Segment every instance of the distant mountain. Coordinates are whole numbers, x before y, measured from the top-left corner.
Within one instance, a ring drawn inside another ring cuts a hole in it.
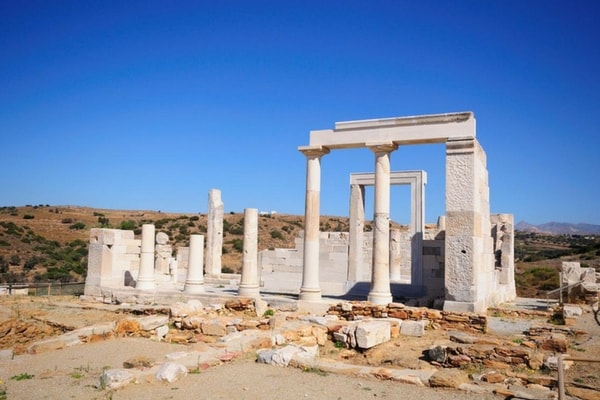
[[[532,232],[552,234],[576,234],[580,235],[591,234],[600,234],[600,225],[597,225],[581,223],[575,224],[569,223],[551,222],[538,225],[529,224],[525,221],[522,221],[516,224],[515,229],[524,232]]]

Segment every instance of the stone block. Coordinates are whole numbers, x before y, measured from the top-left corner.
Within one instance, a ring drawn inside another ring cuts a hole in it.
[[[391,339],[390,324],[388,321],[369,321],[365,322],[362,322],[357,325],[354,333],[356,339],[357,347],[364,349],[367,349],[388,341]]]
[[[137,319],[140,329],[145,331],[149,331],[154,330],[159,327],[168,324],[169,320],[169,317],[165,315],[149,315],[151,316],[142,317]]]
[[[98,388],[112,390],[120,388],[128,384],[133,381],[134,377],[130,372],[124,369],[106,369],[102,374],[99,381]]]
[[[211,320],[203,322],[201,326],[201,330],[203,334],[210,336],[224,336],[227,334],[226,329],[226,322],[220,319],[216,318]]]
[[[161,365],[155,376],[159,381],[166,381],[171,383],[188,374],[187,368],[183,365],[178,363],[170,362],[166,362]]]
[[[405,320],[400,327],[400,332],[402,335],[420,337],[424,335],[425,328],[426,324],[426,320],[415,321]]]

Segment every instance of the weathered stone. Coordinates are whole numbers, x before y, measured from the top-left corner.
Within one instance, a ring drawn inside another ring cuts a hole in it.
[[[169,331],[169,327],[167,325],[163,325],[155,329],[155,334],[158,339],[164,339],[166,335],[167,335]]]
[[[567,394],[576,398],[583,400],[599,400],[600,396],[597,390],[588,389],[584,388],[581,388],[574,386],[567,385],[565,389]]]
[[[185,317],[181,319],[181,327],[184,329],[201,329],[204,318],[194,315],[195,316]]]
[[[448,355],[447,358],[447,363],[455,367],[462,367],[460,366],[471,364],[472,362],[471,358],[469,356],[460,354],[462,355]]]
[[[156,235],[156,243],[159,245],[165,245],[167,244],[169,240],[169,236],[166,233],[162,232],[158,232]]]
[[[227,334],[226,329],[226,322],[220,319],[216,318],[206,321],[201,324],[201,330],[204,335],[215,336],[224,336]]]
[[[543,340],[539,345],[539,347],[545,350],[553,352],[566,353],[568,348],[568,342],[565,338],[561,337],[554,337]]]
[[[289,345],[285,347],[274,351],[271,356],[271,360],[269,363],[274,365],[281,366],[287,366],[291,360],[294,355],[299,352],[302,351],[300,347],[296,346]]]
[[[489,383],[500,383],[504,381],[506,377],[502,374],[495,372],[491,372],[484,375],[483,374],[482,380]]]
[[[161,365],[155,376],[159,381],[166,381],[171,383],[188,374],[187,368],[183,365],[178,363],[170,362],[166,362]]]
[[[564,306],[563,304],[563,316],[566,318],[580,317],[583,313],[582,308],[578,306],[574,305],[569,305],[565,304]]]
[[[529,367],[534,370],[537,370],[541,368],[544,362],[544,354],[539,352],[531,355],[527,362]]]
[[[357,325],[355,332],[357,347],[367,349],[390,340],[391,336],[389,322],[385,321],[371,321],[367,322],[363,322]]]
[[[443,369],[438,371],[431,376],[429,380],[429,385],[432,387],[445,387],[456,388],[460,385],[469,381],[467,374],[463,371],[458,369]]]
[[[134,377],[129,371],[122,369],[108,369],[103,371],[99,381],[98,388],[103,389],[117,389],[122,387],[133,381]]]
[[[431,348],[427,351],[427,355],[430,360],[436,362],[440,364],[444,364],[445,363],[447,358],[446,347],[442,346],[436,346]]]
[[[475,342],[475,338],[474,337],[463,332],[456,331],[452,331],[448,333],[448,334],[451,341],[464,344],[471,344]]]
[[[136,368],[148,368],[152,367],[155,363],[156,362],[152,359],[148,357],[143,355],[139,355],[129,359],[123,362],[123,367],[127,369]]]
[[[419,337],[423,336],[425,331],[426,321],[423,320],[419,321],[412,321],[408,320],[403,322],[400,328],[400,333],[403,335]]]
[[[545,360],[544,364],[548,369],[553,370],[558,370],[558,357],[556,356],[550,356]],[[563,360],[563,370],[567,370],[573,365],[573,361],[565,360]]]
[[[169,320],[169,317],[165,315],[151,315],[146,317],[136,318],[139,325],[139,329],[146,331],[151,331],[161,326],[168,324]]]
[[[400,309],[398,310],[390,310],[390,312],[388,312],[388,316],[392,318],[396,318],[399,319],[404,320],[408,319],[408,312],[405,310]]]
[[[318,345],[323,346],[327,343],[328,339],[327,334],[327,328],[322,326],[315,326],[313,327],[312,328],[312,334],[315,338]]]

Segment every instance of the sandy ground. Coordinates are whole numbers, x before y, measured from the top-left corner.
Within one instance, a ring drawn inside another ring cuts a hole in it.
[[[253,358],[248,357],[191,374],[171,384],[150,379],[138,384],[130,384],[120,389],[110,391],[95,388],[104,367],[121,368],[123,361],[139,355],[160,359],[167,354],[187,350],[188,346],[155,342],[139,338],[123,338],[82,345],[43,354],[19,356],[10,363],[3,363],[1,373],[8,399],[265,399],[342,399],[346,400],[371,398],[440,400],[461,398],[465,400],[491,399],[495,396],[471,395],[455,391],[434,389],[352,376],[303,371],[290,367],[286,368],[255,363]],[[32,378],[18,381],[9,378],[23,373],[30,374]]]

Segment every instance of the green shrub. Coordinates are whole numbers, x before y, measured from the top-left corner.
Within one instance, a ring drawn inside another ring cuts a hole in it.
[[[284,238],[282,233],[278,230],[275,229],[271,231],[270,234],[273,239],[282,239]]]
[[[69,226],[69,229],[72,230],[82,230],[86,228],[86,227],[85,223],[81,222],[77,222]]]
[[[232,242],[232,246],[234,250],[238,252],[242,252],[243,250],[243,240],[241,239],[234,239]]]
[[[16,255],[12,255],[10,259],[10,264],[15,266],[19,265],[21,261],[19,256],[15,254]]]
[[[65,224],[69,224],[73,223],[73,219],[71,218],[63,218],[61,221],[61,223]]]
[[[23,219],[33,219],[36,217],[34,216],[29,214],[25,214],[23,217]]]
[[[26,261],[23,268],[26,270],[30,270],[34,268],[40,261],[39,257],[33,256],[26,260]]]
[[[120,229],[125,230],[133,230],[136,228],[136,224],[134,221],[130,220],[125,220],[127,221],[122,221],[120,225]]]

